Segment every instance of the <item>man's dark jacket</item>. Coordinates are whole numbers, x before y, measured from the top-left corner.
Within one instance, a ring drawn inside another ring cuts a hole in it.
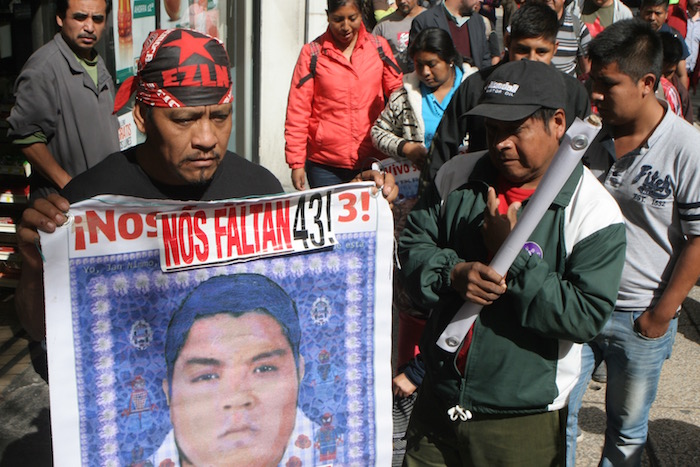
[[[467,23],[472,59],[476,67],[481,69],[491,65],[491,56],[487,39],[485,25],[484,21],[476,11]],[[434,27],[442,29],[451,34],[444,6],[440,3],[425,11],[414,18],[411,25],[409,40],[409,45],[423,29]]]

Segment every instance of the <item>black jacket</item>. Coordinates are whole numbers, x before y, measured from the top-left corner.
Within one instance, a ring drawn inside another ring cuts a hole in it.
[[[476,67],[480,69],[491,66],[491,55],[488,42],[484,20],[476,11],[468,23],[468,29],[472,59]],[[441,3],[425,11],[414,18],[411,25],[409,40],[409,45],[423,29],[434,27],[442,29],[450,33],[450,30],[443,4]]]

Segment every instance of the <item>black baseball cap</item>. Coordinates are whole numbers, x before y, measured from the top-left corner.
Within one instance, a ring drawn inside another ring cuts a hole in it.
[[[478,105],[465,114],[470,115],[476,115],[501,121],[517,121],[528,117],[541,108],[564,109],[566,101],[566,89],[563,74],[552,66],[541,62],[525,60],[509,62],[497,67],[488,78]]]

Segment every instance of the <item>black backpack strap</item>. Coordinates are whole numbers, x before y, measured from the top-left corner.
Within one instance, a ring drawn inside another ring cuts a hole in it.
[[[311,56],[309,68],[309,73],[305,76],[300,79],[296,87],[299,88],[304,85],[306,81],[315,77],[316,67],[318,56],[320,52],[320,47],[318,43],[314,40],[309,44],[311,49]]]
[[[398,65],[385,54],[382,45],[380,41],[374,34],[370,34],[370,36],[375,45],[381,60],[387,65],[393,69],[401,75],[402,71]]]

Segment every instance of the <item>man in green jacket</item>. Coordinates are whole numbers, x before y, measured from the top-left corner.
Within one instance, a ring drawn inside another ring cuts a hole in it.
[[[566,128],[566,86],[560,72],[545,63],[518,60],[497,68],[488,79],[479,105],[470,112],[485,117],[489,150],[451,159],[445,164],[408,219],[398,247],[407,288],[422,306],[433,309],[420,345],[426,371],[407,434],[406,465],[542,466],[564,464],[567,396],[579,378],[581,344],[596,336],[612,312],[623,266],[626,245],[623,219],[617,204],[589,171],[579,164],[563,186],[504,278],[487,265],[516,223],[520,208],[534,192],[558,149]],[[465,300],[485,306],[457,353],[448,353],[435,342]]]

